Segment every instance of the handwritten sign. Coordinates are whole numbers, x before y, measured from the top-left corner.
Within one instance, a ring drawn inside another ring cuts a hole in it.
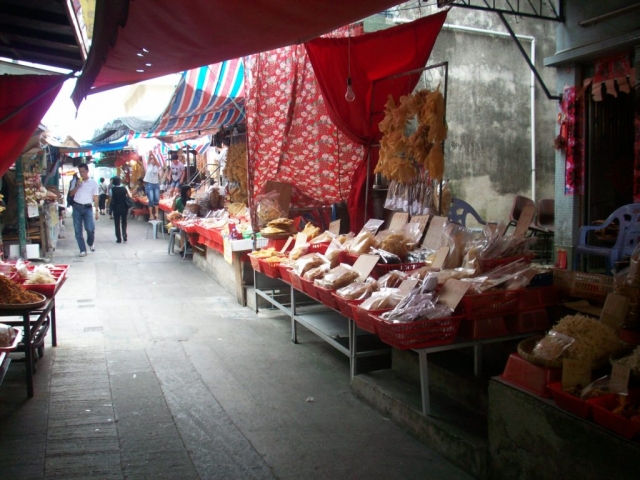
[[[294,248],[297,248],[302,246],[307,243],[307,235],[300,232],[298,233],[297,233],[295,241]]]
[[[609,384],[609,393],[628,393],[628,386],[631,370],[629,366],[613,363],[611,377]]]
[[[413,290],[419,281],[419,279],[415,278],[411,278],[403,281],[402,282],[398,288],[401,293],[406,294],[407,294]]]
[[[411,218],[409,222],[410,223],[415,223],[419,224],[421,233],[422,231],[423,233],[430,218],[430,215],[417,215],[412,217]]]
[[[389,230],[395,230],[400,231],[404,225],[408,222],[409,214],[407,213],[395,213],[392,218],[390,223]]]
[[[339,235],[340,231],[340,219],[330,222],[328,230],[332,233],[336,235]]]
[[[379,260],[379,255],[373,255],[363,254],[365,255],[360,255],[354,264],[353,268],[359,275],[358,281],[364,281],[369,275]]]
[[[375,219],[370,219],[364,225],[362,230],[365,230],[375,234],[384,222],[383,220]]]
[[[471,286],[470,282],[465,282],[455,279],[449,279],[444,284],[439,294],[439,302],[444,304],[454,310],[458,305],[462,298]]]
[[[629,306],[629,298],[615,293],[610,293],[607,297],[600,316],[600,320],[602,324],[606,325],[616,332],[620,330],[627,314]]]
[[[437,252],[435,258],[432,263],[431,267],[435,269],[441,269],[443,266],[446,260],[449,253],[449,247],[444,246],[446,247],[441,247]]]
[[[435,251],[439,249],[440,247],[443,230],[448,220],[446,217],[434,216],[431,220],[431,222],[422,245]]]

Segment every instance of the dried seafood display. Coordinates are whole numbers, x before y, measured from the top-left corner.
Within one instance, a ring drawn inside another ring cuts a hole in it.
[[[4,276],[0,275],[0,295],[1,303],[6,304],[25,304],[34,303],[43,300],[41,296],[33,292],[28,291],[24,289],[17,283]]]
[[[248,199],[247,176],[247,152],[246,143],[242,142],[238,142],[231,145],[228,150],[226,164],[223,174],[233,186],[230,185],[229,194],[231,202],[234,202],[246,204]]]

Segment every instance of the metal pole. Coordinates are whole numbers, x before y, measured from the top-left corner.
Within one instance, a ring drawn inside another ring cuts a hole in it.
[[[27,259],[26,244],[26,227],[25,204],[24,176],[23,171],[22,160],[20,156],[15,162],[16,174],[17,202],[17,215],[20,258]]]

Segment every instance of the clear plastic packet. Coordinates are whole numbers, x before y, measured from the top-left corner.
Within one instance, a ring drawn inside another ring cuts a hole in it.
[[[436,273],[438,278],[439,285],[443,285],[448,279],[452,278],[460,280],[466,280],[471,278],[475,274],[475,270],[462,268],[458,268],[454,269],[442,270]],[[480,281],[481,284],[484,280],[484,276]]]
[[[512,290],[524,288],[528,286],[535,273],[531,267],[529,267],[522,271],[518,273],[514,276],[505,282],[504,288],[508,290]]]
[[[535,356],[544,360],[551,361],[562,357],[565,352],[575,341],[575,339],[566,335],[551,330],[547,335],[537,342],[532,352]]]
[[[395,270],[385,274],[378,279],[378,285],[382,288],[398,288],[402,282],[408,278],[408,275],[404,272]]]
[[[261,228],[271,221],[281,217],[286,217],[288,212],[283,212],[279,203],[279,192],[274,190],[265,194],[259,195],[256,198],[256,208],[258,219],[259,228]]]
[[[478,289],[480,293],[512,280],[517,277],[523,275],[531,267],[522,260],[518,260],[484,273],[484,278],[486,279]]]
[[[53,284],[57,282],[55,278],[47,267],[43,265],[38,265],[32,271],[28,273],[28,277],[25,282],[25,284],[43,285],[44,284]]]
[[[329,231],[325,231],[311,240],[310,243],[323,243],[330,242],[336,238],[337,236],[333,233]]]
[[[420,248],[413,250],[408,253],[406,257],[407,263],[424,263],[431,264],[435,258],[436,252],[433,250],[426,247],[420,247]]]
[[[423,293],[430,293],[436,290],[439,284],[438,275],[435,273],[428,273],[424,278],[421,285],[420,290]]]
[[[338,264],[341,252],[346,250],[343,244],[341,244],[337,239],[333,239],[327,248],[324,255],[328,260],[334,266]]]
[[[400,293],[398,289],[393,288],[389,289],[381,289],[380,291],[372,293],[370,297],[360,304],[360,307],[366,310],[378,310],[394,308],[402,299],[404,295]]]
[[[337,295],[346,300],[363,300],[370,297],[374,292],[380,290],[376,281],[366,281],[364,282],[354,282],[349,285],[340,288],[335,291]]]
[[[390,252],[383,250],[375,248],[370,248],[369,253],[377,255],[380,257],[380,264],[402,264],[402,259],[398,256]]]
[[[309,245],[310,244],[306,243],[305,244],[295,247],[289,252],[288,257],[293,260],[298,260],[301,256],[306,255],[309,249]]]
[[[319,255],[314,253],[305,255],[296,260],[293,267],[294,272],[300,276],[304,275],[304,273],[311,269],[319,266],[325,263],[325,260]]]
[[[379,249],[397,256],[402,259],[406,256],[409,251],[408,245],[409,241],[404,234],[395,232],[387,231],[385,236],[376,235],[376,238]]]
[[[444,227],[441,242],[441,247],[445,246],[449,248],[449,253],[443,267],[447,269],[458,268],[462,266],[464,256],[470,250],[475,238],[475,233],[458,225],[453,223],[449,223]]]
[[[29,277],[29,271],[26,264],[22,258],[19,258],[16,262],[15,267],[16,271],[17,271],[20,277],[25,279]]]
[[[4,324],[0,324],[0,347],[7,347],[12,345],[14,341],[17,334],[14,328],[8,325]]]
[[[610,393],[610,376],[603,376],[594,381],[590,384],[582,389],[579,393],[580,399],[587,400],[593,398],[599,397]]]
[[[318,279],[314,283],[321,287],[335,290],[348,285],[358,279],[359,274],[348,265],[342,264],[327,272],[322,279]]]
[[[422,236],[423,232],[422,232],[418,223],[413,223],[409,222],[403,226],[402,232],[409,242],[409,246],[413,246],[410,244],[418,244]]]
[[[369,253],[370,247],[375,246],[375,242],[374,235],[370,232],[364,229],[363,229],[352,241],[348,248],[349,253],[356,255],[366,254]]]
[[[308,270],[303,274],[303,278],[307,280],[316,281],[323,278],[330,270],[330,265],[324,262],[323,264]]]

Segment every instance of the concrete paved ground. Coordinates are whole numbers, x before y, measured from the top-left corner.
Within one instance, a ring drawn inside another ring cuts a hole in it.
[[[348,359],[301,326],[298,345],[291,344],[289,319],[273,311],[257,314],[238,305],[233,297],[190,262],[167,254],[167,239],[145,239],[146,223],[130,221],[128,243],[116,244],[112,221],[103,215],[97,225],[97,251],[80,259],[71,227],[59,242],[54,262],[70,264],[69,279],[58,296],[58,348],[47,346],[35,377],[35,398],[26,399],[23,363],[13,362],[0,389],[0,479],[126,478],[215,479],[357,479],[464,479],[471,478],[350,394]]]

